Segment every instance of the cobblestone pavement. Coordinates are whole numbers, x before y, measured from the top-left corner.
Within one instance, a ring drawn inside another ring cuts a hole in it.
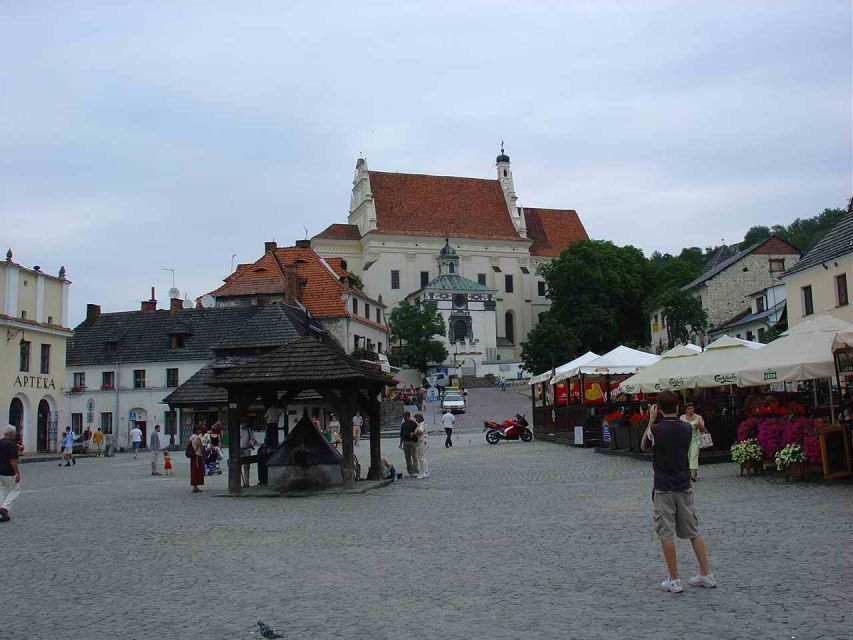
[[[732,464],[703,468],[695,499],[720,587],[711,591],[687,587],[679,597],[658,590],[665,569],[651,528],[649,463],[541,442],[486,445],[477,422],[530,409],[519,393],[472,389],[469,412],[460,418],[456,447],[445,451],[440,437],[431,439],[431,479],[407,480],[366,494],[284,499],[230,499],[212,495],[226,483],[221,475],[198,496],[190,493],[186,460],[178,451],[175,478],[151,478],[146,461],[125,454],[111,459],[83,460],[71,469],[44,463],[23,466],[25,491],[13,510],[14,521],[1,525],[3,602],[0,638],[252,639],[251,625],[260,618],[283,631],[287,638],[333,639],[452,638],[500,640],[570,638],[850,638],[853,606],[853,486],[740,478]],[[678,544],[684,577],[697,569],[687,543]],[[386,452],[402,462],[402,454],[385,439]]]

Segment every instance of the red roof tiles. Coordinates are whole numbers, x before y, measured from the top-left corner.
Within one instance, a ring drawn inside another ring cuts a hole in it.
[[[575,210],[544,209],[524,207],[528,236],[533,242],[530,248],[531,255],[546,256],[557,256],[570,245],[576,241],[588,239],[588,235]]]
[[[487,239],[521,239],[510,218],[501,186],[498,180],[369,171],[369,176],[377,217],[377,229],[378,233],[443,237],[447,236]]]
[[[314,237],[325,239],[356,240],[362,238],[357,225],[333,223]]]
[[[237,270],[227,278],[222,286],[209,294],[216,297],[246,296],[267,293],[286,293],[288,289],[288,270],[295,267],[298,279],[306,281],[300,300],[316,318],[350,316],[345,295],[350,289],[347,278],[348,274],[342,267],[340,258],[323,259],[309,247],[283,247],[267,253],[251,265],[239,265]],[[385,330],[385,326],[357,316],[352,317]],[[365,295],[353,287],[361,296]]]

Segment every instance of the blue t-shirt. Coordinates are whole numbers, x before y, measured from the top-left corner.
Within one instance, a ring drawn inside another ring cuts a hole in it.
[[[74,440],[74,433],[70,431],[65,433],[62,442],[62,446],[69,447],[73,446]]]

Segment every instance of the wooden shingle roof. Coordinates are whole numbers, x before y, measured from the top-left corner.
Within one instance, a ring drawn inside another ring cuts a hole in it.
[[[390,386],[394,384],[389,376],[348,355],[336,344],[326,343],[308,338],[300,338],[273,351],[248,364],[234,367],[222,372],[206,383],[216,386],[257,385],[271,385],[301,387],[333,387],[338,384],[355,383],[370,383]]]

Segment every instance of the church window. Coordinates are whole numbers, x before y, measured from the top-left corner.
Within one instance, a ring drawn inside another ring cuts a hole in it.
[[[478,274],[477,275],[477,279],[478,283],[482,286],[487,286],[486,283],[486,274],[484,273],[480,273]]]
[[[453,322],[452,328],[453,328],[451,339],[451,341],[455,342],[459,341],[463,341],[467,338],[468,334],[468,326],[467,322],[463,319],[458,319]]]
[[[400,289],[400,274],[399,270],[391,270],[391,289],[396,290]]]
[[[381,323],[381,312],[379,308],[376,308],[375,313],[376,311],[376,321],[377,323]]]
[[[448,265],[449,269],[449,273],[453,274],[455,271],[455,264],[452,262],[451,261]]]
[[[538,281],[537,286],[538,284],[538,295],[543,297],[546,296],[546,283],[543,281]]]
[[[503,176],[506,177],[508,176],[508,173],[506,169],[504,169],[503,172]]]
[[[364,303],[364,316],[368,319],[370,319],[370,305],[366,303]]]
[[[510,274],[505,274],[505,289],[506,293],[511,293],[514,291],[513,276]]]
[[[523,274],[527,275],[530,273],[528,268],[525,266],[521,266],[520,269]]]
[[[422,287],[426,286],[429,282],[429,272],[427,271],[421,271],[420,274],[420,286]]]
[[[454,294],[453,299],[453,305],[454,309],[463,309],[467,308],[467,297],[463,294]]]
[[[499,273],[501,272],[501,268],[500,267],[496,265],[492,265],[492,268],[494,272]]]
[[[514,344],[514,318],[512,312],[508,311],[505,315],[505,338]]]

